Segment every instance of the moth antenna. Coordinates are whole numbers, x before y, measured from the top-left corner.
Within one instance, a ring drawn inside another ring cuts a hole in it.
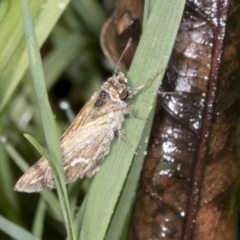
[[[114,72],[114,76],[115,76],[121,61],[125,53],[130,46],[132,42],[132,38],[129,38],[129,39],[126,46],[123,51],[119,59]]]
[[[141,92],[148,93],[156,95],[164,95],[168,94],[173,96],[179,94],[179,92],[169,91],[171,92],[160,91],[162,90],[157,91],[157,92],[145,90],[141,90]]]
[[[156,92],[147,90],[141,90],[141,92],[148,93],[156,95],[161,94],[166,94],[169,92],[163,92],[160,90]]]
[[[146,81],[147,82],[142,85],[143,86],[142,90],[144,88],[149,84],[160,74],[165,70],[168,68],[166,67],[165,67],[161,69],[156,72],[155,73],[155,74]]]
[[[152,82],[157,76],[165,70],[168,68],[166,67],[164,68],[163,68],[159,70],[151,77],[142,85],[136,88],[129,88],[129,97],[127,98],[130,98],[139,92],[146,92],[154,94],[159,94],[163,93],[159,91],[157,92],[152,92],[147,90],[143,90],[146,86]]]

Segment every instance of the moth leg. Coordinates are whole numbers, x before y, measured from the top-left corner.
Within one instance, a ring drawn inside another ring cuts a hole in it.
[[[130,114],[136,118],[146,121],[147,121],[147,118],[142,117],[134,113],[131,106],[128,106],[128,110]]]
[[[131,112],[131,116],[132,115],[136,118],[140,119],[144,121],[147,121],[147,118],[142,117],[138,115],[133,112]]]
[[[123,130],[122,129],[118,129],[118,132],[120,136],[127,144],[135,155],[137,155],[137,152],[136,152],[131,144],[124,134]]]

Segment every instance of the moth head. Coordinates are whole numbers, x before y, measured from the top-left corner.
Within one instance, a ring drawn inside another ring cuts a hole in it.
[[[115,76],[117,80],[117,81],[119,84],[120,85],[118,89],[119,97],[122,100],[126,99],[128,96],[127,81],[128,83],[126,76],[125,78],[125,74],[121,72],[117,72],[119,73],[115,74]]]
[[[105,82],[105,87],[110,90],[111,94],[117,98],[123,100],[127,98],[128,96],[127,79],[124,73],[120,72],[116,72],[114,75]]]

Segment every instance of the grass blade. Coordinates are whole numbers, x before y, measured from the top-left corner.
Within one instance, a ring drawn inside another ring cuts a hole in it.
[[[19,239],[30,240],[40,240],[34,236],[30,233],[24,229],[20,227],[14,223],[8,220],[2,216],[0,214],[0,229],[4,232],[10,236],[14,239],[19,240]]]
[[[27,56],[23,37],[23,33],[21,5],[21,1],[10,0],[8,1],[0,1],[0,12],[6,11],[0,16],[0,18],[3,17],[3,21],[0,22],[1,35],[0,42],[0,77],[1,81],[0,96],[0,113],[2,112],[20,82],[24,73],[28,66]],[[36,24],[37,37],[40,45],[42,45],[70,1],[71,0],[62,0],[58,3],[54,0],[48,0],[44,1],[29,1],[31,11],[34,17],[34,21]]]
[[[40,199],[38,204],[36,213],[34,218],[33,223],[32,231],[33,235],[41,239],[42,239],[43,228],[44,226],[44,222],[46,207],[46,203],[42,200],[44,199]]]
[[[150,115],[142,137],[137,150],[138,155],[135,156],[124,186],[123,190],[120,197],[112,219],[105,240],[119,239],[122,235],[125,223],[127,219],[130,214],[130,211],[134,201],[142,166],[145,157],[145,153],[147,146],[148,141],[146,141],[150,133],[154,114],[153,110]]]
[[[17,223],[23,223],[20,219],[18,214],[20,209],[16,198],[17,194],[13,191],[12,192],[13,182],[11,171],[11,168],[9,160],[7,157],[7,155],[4,150],[4,146],[2,143],[2,141],[6,140],[5,137],[1,136],[0,139],[0,186],[1,190],[0,199],[0,205],[5,206],[1,208],[1,213],[4,214],[4,215]]]
[[[57,133],[56,127],[50,106],[48,101],[47,94],[41,60],[37,42],[32,22],[26,1],[27,0],[23,0],[24,25],[25,29],[25,36],[26,40],[31,72],[32,73],[34,85],[38,100],[40,111],[44,132],[45,137],[48,148],[48,154],[46,156],[52,169],[54,176],[56,184],[58,194],[61,205],[64,218],[65,224],[69,239],[76,239],[75,236],[67,194],[63,170],[61,154],[59,139]],[[37,144],[32,138],[31,140],[37,147]],[[38,150],[42,150],[41,147],[38,146]]]
[[[85,23],[88,27],[89,30],[94,34],[98,36],[99,36],[101,27],[106,19],[105,13],[104,12],[100,5],[97,1],[91,0],[80,0],[82,1],[77,0],[73,0],[73,4],[77,12],[81,18]],[[91,11],[91,18],[89,18],[89,15],[88,15]]]
[[[102,240],[106,233],[112,214],[130,168],[133,154],[129,148],[123,141],[116,142],[116,139],[112,145],[111,152],[102,165],[101,170],[94,179],[89,192],[88,200],[84,216],[84,220],[80,237],[81,240]],[[170,56],[175,39],[185,3],[185,1],[176,1],[158,0],[152,5],[151,12],[145,25],[145,28],[129,72],[131,86],[139,86],[160,69],[166,67]],[[144,127],[146,123],[138,119],[131,118],[123,125],[126,132],[126,136],[130,141],[134,148],[138,146]],[[154,100],[155,96],[142,93],[132,101],[135,112],[140,112],[141,116],[145,117],[149,115],[154,105]],[[155,91],[159,88],[160,82],[160,76],[158,76],[147,90]]]
[[[61,208],[59,203],[56,197],[51,191],[47,190],[43,191],[42,190],[41,194],[43,198],[47,204],[49,208],[49,209],[52,213],[52,217],[56,219],[58,221],[63,221],[62,215],[60,213]],[[6,139],[2,137],[1,139],[3,148],[4,148],[8,155],[12,158],[15,163],[21,170],[23,172],[27,171],[30,166],[27,163],[22,157],[16,150]],[[11,193],[12,191],[12,185],[11,187]],[[16,216],[16,211],[15,214]]]

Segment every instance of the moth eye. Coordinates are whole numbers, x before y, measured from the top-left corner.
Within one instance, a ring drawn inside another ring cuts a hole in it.
[[[122,92],[119,93],[119,96],[121,100],[123,100],[127,98],[128,94],[128,93],[127,89],[123,89]]]

